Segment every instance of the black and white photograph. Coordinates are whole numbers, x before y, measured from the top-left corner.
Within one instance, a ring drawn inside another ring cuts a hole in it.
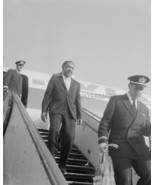
[[[3,71],[3,147],[2,151],[3,185],[151,185],[151,157],[152,151],[151,147],[152,115],[152,62],[152,24],[153,18],[151,14],[152,10],[152,0],[3,0],[3,47],[2,55]]]

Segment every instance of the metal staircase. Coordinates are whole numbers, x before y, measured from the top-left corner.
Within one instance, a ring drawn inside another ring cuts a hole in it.
[[[94,167],[93,166],[80,151],[75,145],[73,147],[67,163],[67,171],[64,176],[67,181],[69,185],[93,185],[93,179],[95,171]],[[41,136],[45,142],[45,143],[47,142],[47,138],[49,133],[49,131],[44,129],[38,129],[39,132]],[[57,163],[59,162],[60,154],[60,153],[58,150],[56,153],[55,159]]]

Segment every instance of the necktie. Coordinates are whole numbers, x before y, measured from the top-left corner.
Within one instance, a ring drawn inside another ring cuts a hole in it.
[[[132,99],[133,101],[133,108],[136,113],[137,110],[135,100],[136,99]]]

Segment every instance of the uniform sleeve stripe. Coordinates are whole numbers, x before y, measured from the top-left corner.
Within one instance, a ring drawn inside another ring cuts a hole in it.
[[[102,136],[98,138],[98,140],[103,139],[109,139],[105,136]]]

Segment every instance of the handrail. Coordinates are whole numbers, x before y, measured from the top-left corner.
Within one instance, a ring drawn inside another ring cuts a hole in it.
[[[96,124],[100,124],[99,123],[101,119],[101,118],[90,111],[84,108],[82,108],[83,113],[85,114],[96,122],[98,123]],[[84,119],[83,121],[84,125],[85,125],[95,132],[97,133],[98,131],[96,126],[98,125],[94,125],[93,125],[89,123],[87,123]]]
[[[27,113],[25,109],[25,108],[21,102],[14,93],[13,96],[13,100],[15,104],[16,104],[20,114],[21,114],[22,117],[28,131],[36,149],[42,164],[45,170],[51,184],[54,185],[67,185],[67,183],[64,177],[60,171],[54,159],[46,146],[46,145],[39,134],[36,128],[31,119]]]
[[[102,118],[98,116],[87,109],[86,108],[82,108],[83,112],[85,113],[94,119],[98,121],[102,120],[100,119]]]
[[[11,91],[7,90],[3,95],[3,137],[4,135],[8,125],[11,114],[13,102],[13,96]]]
[[[43,141],[40,136],[38,132],[30,118],[24,114],[25,110],[25,109],[22,105],[20,101],[15,96],[15,100],[19,109],[22,114],[24,121],[27,126],[32,139],[33,139],[35,145],[42,162],[45,169],[50,180],[52,185],[61,185],[59,184],[67,185],[67,183],[65,179],[58,168],[56,163],[54,159],[48,149]],[[56,168],[57,166],[57,170]]]
[[[101,118],[90,111],[84,108],[82,108],[83,112],[98,122],[100,122]],[[84,124],[88,126],[90,128],[97,133],[98,131],[91,126],[90,124],[85,121],[84,120]],[[151,137],[149,137],[149,146],[151,149]]]

